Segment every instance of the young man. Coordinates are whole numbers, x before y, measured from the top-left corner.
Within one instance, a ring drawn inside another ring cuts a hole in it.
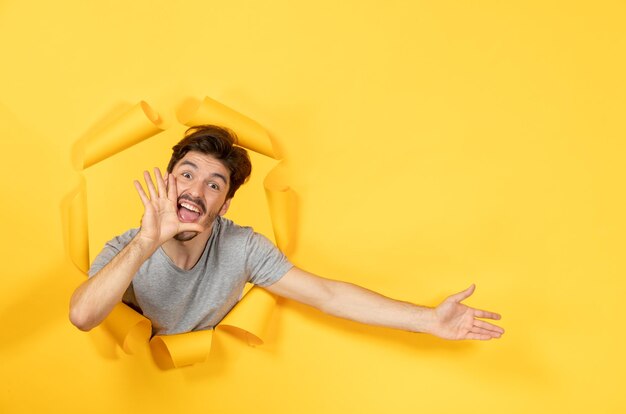
[[[165,175],[155,168],[155,184],[148,172],[144,172],[147,191],[135,180],[135,185],[144,207],[141,226],[111,240],[93,262],[89,273],[91,277],[78,287],[71,298],[70,319],[80,330],[89,330],[102,322],[118,302],[123,301],[141,312],[152,321],[154,334],[171,334],[213,328],[237,302],[246,282],[254,283],[275,294],[307,304],[332,315],[364,323],[432,334],[445,339],[473,339],[486,340],[499,337],[505,332],[502,328],[477,318],[500,319],[498,314],[465,306],[460,302],[473,294],[474,286],[449,297],[434,309],[391,299],[355,285],[319,277],[293,266],[281,252],[265,237],[222,217],[227,211],[235,191],[250,177],[251,165],[246,151],[235,145],[237,139],[231,131],[219,127],[207,125],[189,128],[184,139],[175,146]]]

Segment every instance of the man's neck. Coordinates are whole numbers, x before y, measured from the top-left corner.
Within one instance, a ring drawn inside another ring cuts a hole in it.
[[[213,225],[211,228],[207,229],[190,240],[186,241],[181,241],[174,239],[170,239],[162,245],[162,248],[165,253],[177,267],[186,270],[192,269],[199,260],[203,253],[207,243],[211,235]]]

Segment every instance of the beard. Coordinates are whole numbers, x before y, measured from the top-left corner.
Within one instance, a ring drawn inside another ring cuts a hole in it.
[[[189,241],[196,237],[196,236],[201,233],[188,231],[187,232],[183,232],[179,233],[174,236],[174,239],[178,241],[183,242]]]
[[[196,237],[196,236],[200,234],[199,232],[190,231],[186,231],[177,234],[173,237],[175,240],[183,242],[189,241]],[[208,213],[207,217],[201,224],[207,229],[211,228],[214,221],[218,215],[221,208],[214,211]]]

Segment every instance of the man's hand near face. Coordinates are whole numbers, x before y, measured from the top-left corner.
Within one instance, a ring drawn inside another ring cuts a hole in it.
[[[135,180],[134,184],[141,199],[144,206],[144,212],[141,223],[141,229],[137,236],[158,247],[178,234],[186,231],[201,232],[205,230],[203,226],[197,223],[185,223],[180,221],[178,217],[177,194],[176,180],[172,174],[167,173],[162,177],[159,168],[155,168],[154,173],[157,186],[156,189],[149,174],[146,170],[144,176],[149,195],[149,198],[140,183]]]
[[[178,234],[186,231],[199,233],[206,229],[199,223],[184,223],[179,220],[178,214],[176,182],[172,174],[161,175],[160,169],[154,168],[156,187],[147,171],[143,172],[149,197],[137,180],[133,182],[144,206],[144,211],[141,222],[141,229],[134,239],[127,245],[104,267],[95,275],[84,282],[78,287],[72,296],[70,303],[70,321],[80,329],[87,331],[100,324],[112,310],[122,299],[125,292],[139,268],[158,248]]]

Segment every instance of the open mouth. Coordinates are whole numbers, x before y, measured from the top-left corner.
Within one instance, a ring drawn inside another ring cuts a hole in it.
[[[178,205],[178,216],[181,222],[196,222],[203,213],[202,208],[194,203],[185,200],[181,200]]]

